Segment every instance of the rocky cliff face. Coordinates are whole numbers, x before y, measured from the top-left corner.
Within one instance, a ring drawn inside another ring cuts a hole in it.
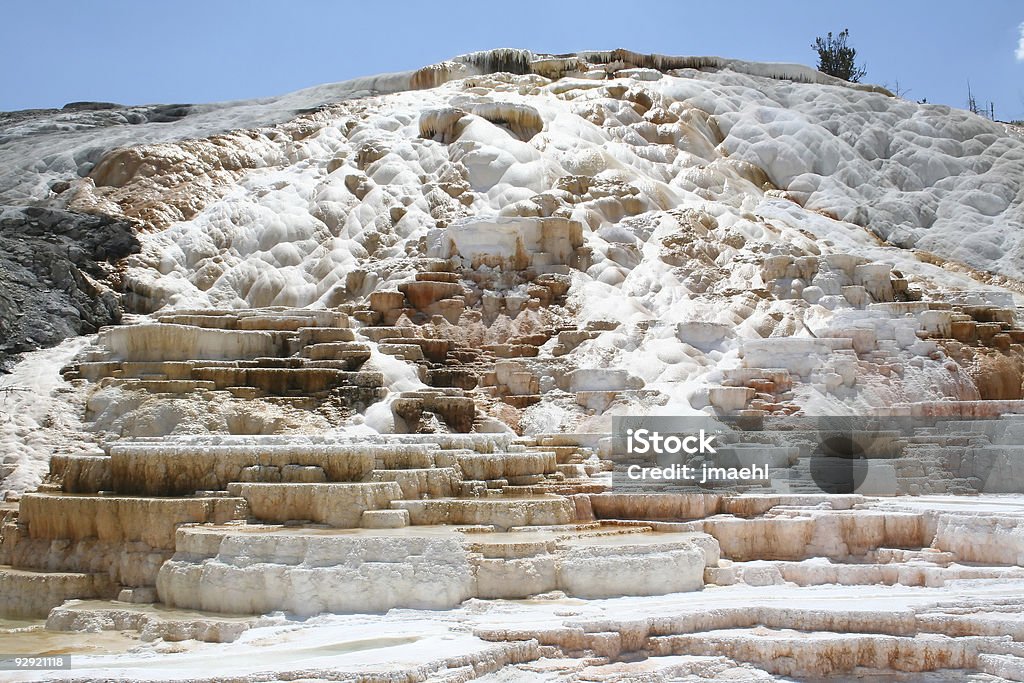
[[[42,347],[51,346],[68,337],[93,333],[103,326],[121,322],[122,308],[118,292],[122,284],[122,274],[115,265],[122,258],[141,249],[133,227],[127,220],[37,207],[8,208],[0,211],[0,368],[10,361],[12,355]]]

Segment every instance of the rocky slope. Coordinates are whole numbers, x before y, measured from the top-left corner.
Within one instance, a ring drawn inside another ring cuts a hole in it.
[[[53,345],[69,337],[94,333],[101,327],[121,322],[122,308],[118,291],[122,275],[115,266],[118,260],[140,249],[135,228],[129,222],[104,216],[73,213],[56,209],[26,207],[6,209],[0,215],[0,360],[1,369],[14,354]]]

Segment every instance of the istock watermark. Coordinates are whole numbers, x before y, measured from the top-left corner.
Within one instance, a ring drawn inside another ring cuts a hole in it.
[[[710,466],[706,463],[702,463],[699,467],[692,467],[688,465],[674,465],[667,467],[644,467],[634,464],[626,467],[626,476],[633,480],[668,480],[691,483],[702,485],[712,482],[729,482],[760,481],[768,478],[768,466],[754,466],[739,468],[730,468]]]
[[[713,444],[714,435],[708,435],[702,428],[697,435],[683,436],[674,435],[664,436],[659,432],[646,429],[636,429],[626,429],[627,445],[627,451],[631,454],[673,454],[682,452],[688,454],[717,454]]]
[[[627,465],[626,476],[633,480],[652,480],[673,481],[703,485],[712,482],[735,482],[763,480],[769,476],[767,466],[731,467],[714,466],[705,461],[694,467],[688,464],[674,463],[665,467],[645,467],[638,464]],[[626,451],[628,455],[675,456],[681,454],[691,455],[714,456],[718,454],[714,444],[717,435],[700,428],[695,434],[685,435],[673,434],[665,435],[656,430],[627,428],[625,432],[626,438]]]
[[[603,455],[615,463],[612,478],[613,490],[662,492],[704,490],[762,493],[809,493],[887,495],[1002,493],[1024,493],[1024,416],[995,415],[990,419],[943,417],[798,416],[733,417],[699,416],[615,416],[611,449]]]

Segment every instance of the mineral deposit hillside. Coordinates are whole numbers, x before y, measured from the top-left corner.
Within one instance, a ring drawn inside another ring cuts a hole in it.
[[[71,669],[45,674],[54,680],[669,681],[736,680],[1024,680],[1024,184],[1024,140],[1019,129],[949,107],[908,102],[877,86],[846,83],[803,66],[614,51],[551,55],[503,49],[465,55],[414,71],[325,85],[262,101],[131,107],[96,103],[0,115],[0,361],[8,372],[0,377],[0,618],[0,652],[82,652]],[[613,445],[613,417],[675,415],[733,420],[751,432],[729,452],[761,454],[770,467],[738,487],[643,486],[623,476],[634,462]],[[847,490],[823,487],[816,431],[800,420],[820,415],[873,417],[876,427],[859,451],[866,469]]]

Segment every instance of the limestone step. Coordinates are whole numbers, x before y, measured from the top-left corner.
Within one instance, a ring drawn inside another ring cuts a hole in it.
[[[306,367],[307,359],[299,357],[275,357],[258,357],[248,360],[240,361],[234,366],[241,368],[255,368],[296,369]]]
[[[160,323],[185,325],[215,329],[276,330],[297,330],[303,327],[348,327],[348,315],[339,311],[269,307],[256,309],[200,309],[175,311],[154,316]]]
[[[175,443],[120,442],[110,446],[111,483],[114,491],[128,494],[162,496],[190,494],[199,491],[227,490],[228,483],[243,481],[243,469],[254,467],[266,468],[268,477],[276,470],[277,481],[281,481],[281,473],[290,466],[314,466],[320,468],[329,482],[360,481],[374,469],[378,459],[391,455],[400,458],[409,449],[396,449],[382,445],[246,444],[194,445]]]
[[[566,524],[574,521],[576,513],[574,503],[567,498],[556,496],[522,497],[452,498],[425,500],[396,500],[391,503],[391,509],[408,509],[412,525],[488,525],[500,529],[520,526]]]
[[[511,358],[534,357],[539,356],[539,349],[536,345],[518,344],[491,344],[481,347],[499,358]]]
[[[648,533],[649,529],[639,533],[582,533],[555,529],[549,532],[543,531],[501,535],[528,537],[539,534],[555,533],[554,574],[547,584],[570,595],[585,598],[598,598],[626,595],[659,595],[700,589],[703,585],[703,570],[706,565],[717,562],[717,547],[712,539],[701,533]],[[494,579],[500,579],[515,562],[502,557],[482,560],[478,580],[485,597],[514,597],[519,586],[494,585]],[[531,583],[535,593],[541,584],[535,579]]]
[[[403,283],[398,286],[398,290],[404,294],[413,308],[421,311],[442,300],[462,296],[466,290],[463,285],[457,282],[447,282],[418,280],[411,282]]]
[[[494,480],[506,478],[548,474],[556,472],[556,454],[548,449],[543,451],[509,452],[491,454],[465,453],[455,455],[456,461],[465,479],[480,480]]]
[[[238,319],[236,328],[240,330],[262,330],[285,331],[297,331],[304,327],[315,325],[316,321],[316,316],[294,315],[248,315]],[[337,320],[324,320],[331,325],[336,325]]]
[[[338,530],[320,527],[288,527],[257,525],[227,526],[206,525],[183,528],[178,535],[177,553],[161,567],[157,585],[162,601],[172,607],[255,614],[283,609],[303,617],[319,613],[384,611],[392,608],[437,609],[450,608],[469,598],[521,598],[558,589],[580,597],[608,597],[623,593],[655,595],[701,588],[704,566],[718,562],[714,541],[702,533],[650,533],[650,526],[619,529],[591,524],[562,524],[502,533],[471,525],[463,530],[434,526]],[[408,508],[362,512],[362,519],[369,525],[398,523]],[[314,592],[294,590],[312,581],[319,588]]]
[[[11,619],[37,619],[46,617],[50,610],[70,599],[114,598],[117,594],[120,586],[110,578],[110,573],[52,572],[12,568],[8,566],[0,566],[0,583],[4,588],[0,593],[0,617]]]
[[[84,360],[89,362],[111,360],[151,362],[160,361],[182,361],[195,360],[230,361],[250,359],[263,356],[268,357],[281,356],[285,350],[287,334],[282,332],[222,329],[211,329],[182,325],[173,325],[146,322],[138,324],[108,327],[101,330],[97,338],[98,352],[85,354]]]
[[[472,348],[460,347],[449,351],[447,357],[447,362],[468,365],[486,363],[488,359],[494,354],[488,354],[485,350]]]
[[[356,366],[369,359],[371,355],[370,347],[364,343],[348,341],[339,341],[335,342],[322,342],[314,343],[304,347],[300,352],[302,357],[312,360],[348,360]]]
[[[112,489],[111,468],[110,457],[104,454],[92,455],[79,455],[53,454],[50,459],[50,473],[47,480],[60,482],[61,490],[66,493],[96,493],[100,491]]]
[[[281,609],[302,617],[321,613],[384,612],[392,608],[449,609],[475,595],[474,567],[465,549],[463,535],[447,529],[383,528],[367,529],[334,529],[248,525],[240,527],[192,527],[179,534],[178,553],[162,566],[157,583],[162,601],[169,606],[239,614],[263,614]],[[296,590],[302,586],[315,586],[315,590]],[[380,520],[378,515],[370,515],[371,524]]]
[[[738,584],[765,585],[786,582],[801,586],[812,586],[828,584],[847,585],[896,585],[916,587],[941,587],[952,581],[977,580],[1006,581],[1024,579],[1024,567],[980,567],[959,565],[944,567],[918,562],[908,564],[900,562],[860,564],[824,563],[815,559],[797,562],[772,561],[738,562],[722,567],[708,567],[705,571],[705,582],[721,586]]]
[[[841,615],[839,623],[848,624],[849,631],[832,630],[836,626],[806,627],[801,615],[791,613],[777,628],[759,625],[743,628],[702,629],[698,632],[682,635],[652,636],[646,640],[647,649],[654,658],[678,655],[737,658],[777,676],[803,678],[808,671],[829,675],[823,680],[857,680],[876,671],[882,681],[890,675],[889,662],[899,661],[904,680],[941,680],[941,678],[905,677],[909,673],[929,672],[939,669],[958,670],[956,680],[969,680],[960,676],[961,671],[973,671],[978,657],[975,647],[951,638],[935,638],[923,639],[910,635],[881,634],[854,616]],[[756,615],[767,610],[750,610]]]
[[[374,464],[374,470],[389,470],[426,469],[434,467],[449,467],[455,462],[454,455],[457,449],[440,449],[435,446],[428,447],[411,445],[396,445],[378,450],[375,455]]]
[[[569,496],[581,494],[600,494],[611,490],[611,481],[603,482],[594,480],[570,479],[562,482],[555,481],[533,486],[520,487],[521,495],[533,495],[554,494],[562,496]]]
[[[118,595],[116,601],[88,599],[79,600],[56,607],[47,615],[46,632],[75,632],[95,633],[98,628],[104,631],[133,631],[144,635],[145,639],[163,639],[168,642],[195,641],[213,643],[223,643],[234,642],[244,633],[257,624],[258,618],[250,616],[234,616],[161,607],[157,609],[148,603],[157,602],[156,598],[134,602],[140,598],[138,589],[133,589],[132,601],[123,600],[125,590]],[[155,593],[155,587],[146,587],[145,592]]]
[[[459,273],[449,272],[418,272],[414,278],[418,281],[425,281],[442,282],[457,283],[461,281],[461,276]]]
[[[359,369],[367,359],[366,354],[356,351],[352,352],[342,352],[339,357],[334,359],[312,360],[306,360],[300,366],[309,369],[319,369],[319,368],[340,370],[345,371],[354,371]]]
[[[378,344],[378,350],[382,353],[396,357],[409,362],[415,362],[425,360],[421,346],[410,343],[395,343],[395,339],[388,342],[382,342]]]
[[[374,342],[379,342],[383,339],[388,338],[415,338],[421,336],[418,328],[409,326],[405,327],[372,326],[374,327],[363,327],[358,329],[358,333],[362,336]]]
[[[386,446],[406,455],[418,451],[446,450],[459,449],[483,453],[496,453],[511,448],[515,450],[512,437],[503,433],[449,433],[427,434],[354,434],[348,433],[320,434],[243,435],[208,434],[183,436],[135,437],[130,443],[164,445],[171,443],[196,446],[229,445],[250,446],[256,448],[272,445],[365,445]],[[579,437],[597,438],[598,435],[563,435],[573,440]]]
[[[589,448],[573,445],[544,445],[542,446],[529,446],[530,450],[550,451],[555,453],[556,461],[557,465],[576,465],[581,464],[589,458],[592,452]]]
[[[115,380],[115,385],[128,390],[143,390],[151,393],[172,394],[183,394],[195,391],[212,391],[218,388],[214,382],[210,381],[175,379],[177,380],[155,380],[128,378]]]
[[[588,476],[588,474],[585,468],[582,464],[558,464],[556,467],[558,472],[562,473],[567,477],[582,478]]]
[[[21,499],[18,521],[27,538],[38,539],[96,540],[122,543],[140,541],[153,548],[172,548],[175,529],[179,524],[194,523],[217,523],[246,518],[248,512],[244,500],[238,497],[205,497],[149,498],[126,496],[97,496],[31,493]]]
[[[299,346],[304,346],[323,343],[352,342],[356,341],[355,330],[347,327],[302,327],[297,330],[298,334],[296,341]]]
[[[165,379],[178,380],[191,379],[191,371],[195,364],[188,361],[160,361],[138,362],[100,361],[98,362],[84,362],[77,364],[77,371],[81,378],[96,382],[103,377],[141,378],[145,375],[162,375]]]
[[[306,369],[248,368],[196,368],[192,374],[198,379],[213,382],[217,389],[240,386],[248,386],[257,388],[271,394],[286,395],[290,390],[308,394],[322,392],[341,387],[354,387],[372,389],[383,386],[384,378],[380,372],[352,372],[323,368]],[[368,399],[372,392],[367,392]]]
[[[434,387],[450,387],[470,391],[478,386],[479,380],[479,372],[469,367],[449,367],[432,368],[427,371],[426,383]]]
[[[420,347],[423,357],[435,362],[444,362],[449,349],[451,345],[450,341],[446,339],[431,339],[419,337],[384,337],[377,342],[380,344],[412,344]]]
[[[516,408],[523,409],[536,404],[542,400],[542,396],[538,394],[527,394],[525,395],[509,395],[501,396],[500,400],[505,403]]]
[[[237,316],[222,314],[223,315],[200,314],[164,314],[155,316],[155,319],[162,323],[184,325],[215,329],[236,329],[238,320]]]
[[[410,518],[408,510],[389,510],[364,510],[361,516],[361,527],[369,529],[398,528],[406,527],[410,525]]]
[[[611,435],[606,432],[591,432],[587,433],[541,433],[534,436],[536,444],[544,448],[557,447],[572,447],[578,449],[582,447],[587,448],[596,448],[600,442]]]
[[[433,388],[426,390],[401,392],[391,404],[394,414],[400,417],[410,425],[415,425],[421,417],[423,412],[431,412],[441,417],[451,430],[458,432],[469,432],[473,427],[476,410],[473,398],[462,395],[462,391],[458,389]]]
[[[744,519],[722,516],[710,517],[701,523],[702,530],[718,539],[723,557],[738,561],[763,560],[803,560],[812,552],[819,556],[841,561],[850,555],[860,555],[878,548],[904,547],[919,548],[928,546],[932,539],[926,526],[923,514],[911,512],[852,510],[838,510],[827,513],[800,510],[798,514],[779,514],[775,516]],[[810,551],[806,539],[826,537],[830,539],[827,547],[816,547]],[[737,503],[755,503],[759,498],[743,496],[737,498]],[[821,496],[838,501],[840,496]],[[769,501],[772,497],[765,497],[760,500]]]
[[[456,486],[461,482],[461,474],[453,467],[439,467],[426,469],[378,470],[372,472],[370,480],[377,482],[396,482],[401,489],[403,498],[435,498],[450,497],[454,495]]]
[[[244,498],[248,503],[251,516],[263,522],[280,523],[306,520],[338,528],[359,528],[362,513],[366,510],[388,509],[391,502],[402,497],[401,487],[396,482],[361,482],[357,483],[291,483],[287,484],[255,483],[230,483],[227,488],[230,495]]]
[[[978,669],[982,672],[996,677],[1000,680],[1004,680],[1020,682],[1024,681],[1024,657],[1018,654],[979,654],[978,659]]]

